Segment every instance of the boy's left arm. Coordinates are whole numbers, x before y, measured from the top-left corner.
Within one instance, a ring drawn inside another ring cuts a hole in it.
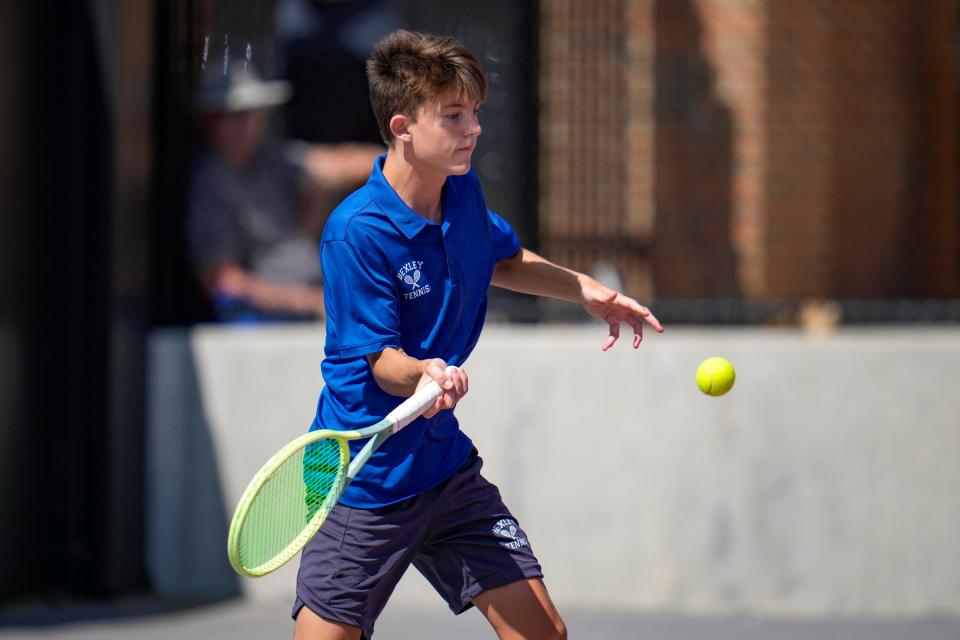
[[[581,304],[588,314],[608,323],[609,334],[601,349],[605,351],[615,343],[619,336],[621,323],[626,323],[634,329],[633,347],[638,348],[642,338],[644,322],[648,324],[658,332],[662,332],[663,328],[655,316],[646,308],[633,299],[601,283],[589,276],[555,264],[531,251],[522,248],[514,257],[499,262],[494,269],[492,284],[518,292],[555,298]]]

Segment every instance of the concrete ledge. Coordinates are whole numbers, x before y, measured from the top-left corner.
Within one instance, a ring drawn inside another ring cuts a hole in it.
[[[677,613],[894,616],[960,613],[960,395],[955,391],[960,350],[960,329],[846,330],[823,338],[785,330],[720,330],[670,329],[665,335],[650,335],[637,353],[625,343],[601,354],[602,327],[583,327],[489,327],[468,364],[472,390],[457,411],[463,425],[482,451],[486,475],[496,482],[530,536],[555,601],[608,610],[669,610]],[[295,566],[258,580],[235,580],[225,558],[226,525],[236,501],[255,469],[281,444],[303,432],[311,421],[321,383],[322,327],[202,328],[157,331],[150,344],[148,508],[150,575],[160,591],[177,596],[246,593],[253,599],[292,598]],[[719,353],[737,365],[738,381],[732,393],[717,400],[700,395],[692,377],[699,360]],[[413,571],[395,594],[402,606],[435,605],[437,598]]]

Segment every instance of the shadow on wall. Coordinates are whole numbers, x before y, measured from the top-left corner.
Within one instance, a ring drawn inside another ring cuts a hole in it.
[[[226,552],[226,543],[229,524],[220,469],[210,427],[203,404],[196,360],[189,340],[174,331],[160,333],[151,341],[147,445],[146,564],[152,588],[159,596],[172,595],[178,598],[227,599],[241,595],[239,578],[230,567]]]
[[[655,290],[659,299],[690,298],[739,297],[741,293],[736,274],[736,265],[731,237],[732,125],[730,113],[714,92],[714,73],[704,52],[702,22],[690,0],[659,0],[654,8],[655,34],[655,176],[656,241],[653,255]]]

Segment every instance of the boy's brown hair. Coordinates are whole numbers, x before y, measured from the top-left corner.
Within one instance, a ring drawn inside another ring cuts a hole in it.
[[[413,118],[422,103],[451,91],[482,103],[487,97],[487,81],[485,73],[476,55],[451,37],[435,36],[398,29],[378,42],[367,62],[367,74],[372,106],[382,138],[388,146],[392,146],[394,139],[389,123],[392,116],[399,113]]]

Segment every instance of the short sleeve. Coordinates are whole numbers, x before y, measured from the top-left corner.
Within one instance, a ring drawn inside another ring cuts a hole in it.
[[[327,314],[328,342],[333,339],[336,343],[331,347],[342,357],[355,357],[378,352],[387,347],[400,347],[399,315],[396,289],[382,258],[376,251],[359,247],[346,240],[329,240],[322,243],[321,260],[325,284],[325,301]]]
[[[494,212],[488,209],[487,212],[490,225],[490,232],[494,258],[496,263],[514,256],[520,251],[521,245],[520,239],[510,224],[500,216]]]

